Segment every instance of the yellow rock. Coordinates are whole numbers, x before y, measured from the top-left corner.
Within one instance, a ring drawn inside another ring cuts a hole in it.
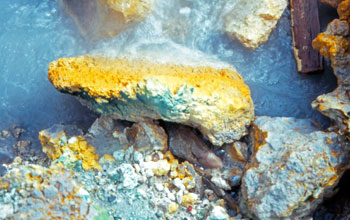
[[[181,204],[186,207],[186,206],[190,206],[193,205],[196,200],[197,200],[198,196],[196,194],[192,193],[187,193],[189,194],[185,194],[183,197]]]
[[[175,203],[171,203],[169,206],[169,210],[168,213],[171,214],[175,213],[178,209],[179,207],[179,205]]]
[[[181,123],[198,128],[215,145],[232,142],[247,133],[247,127],[254,117],[254,106],[250,94],[249,88],[244,82],[242,78],[233,68],[217,69],[207,66],[196,67],[170,64],[159,64],[146,61],[131,61],[120,59],[115,60],[88,56],[70,58],[62,58],[49,64],[49,80],[58,90],[76,95],[88,101],[83,103],[103,114],[110,114],[115,118],[133,121],[144,120],[148,118],[159,119]]]
[[[95,148],[89,144],[82,136],[71,137],[68,141],[64,130],[57,133],[51,134],[48,130],[44,130],[39,133],[39,139],[41,142],[43,150],[51,160],[56,160],[60,158],[64,153],[70,151],[74,153],[68,153],[70,157],[69,159],[73,162],[73,161],[82,160],[82,166],[84,170],[88,170],[96,168],[97,169],[101,169],[101,168],[98,162],[98,156],[95,151]]]
[[[65,10],[73,19],[83,35],[91,39],[97,39],[103,37],[113,37],[128,27],[133,25],[143,20],[150,12],[153,6],[153,0],[91,0],[87,1],[83,0],[61,0],[63,6]]]
[[[267,41],[270,34],[275,27],[283,12],[288,4],[288,0],[230,0],[226,3],[228,4],[226,8],[232,7],[225,17],[224,22],[225,30],[232,38],[236,38],[246,47],[251,49],[255,49],[263,43]]]

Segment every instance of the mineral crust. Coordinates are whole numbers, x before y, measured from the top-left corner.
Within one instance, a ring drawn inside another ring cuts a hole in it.
[[[333,132],[327,132],[319,131],[317,127],[308,120],[289,118],[258,117],[255,121],[252,127],[251,137],[253,142],[253,156],[242,180],[242,184],[241,188],[242,196],[241,209],[254,219],[300,219],[311,214],[323,199],[324,196],[328,194],[337,183],[339,178],[342,174],[346,167],[347,161],[347,151],[343,145],[344,141],[342,137]]]
[[[140,22],[149,14],[153,6],[153,0],[93,0],[89,1],[81,0],[76,1],[66,0],[61,0],[63,7],[68,14],[72,17],[82,34],[87,37],[94,40],[103,37],[113,37],[128,27]]]
[[[232,0],[228,2],[226,7],[231,9],[226,15],[224,19],[224,26],[225,30],[232,38],[237,39],[246,47],[254,50],[263,43],[267,41],[270,34],[275,27],[283,12],[288,4],[288,0],[244,0],[234,1]]]
[[[170,64],[158,64],[145,61],[132,61],[120,59],[115,60],[88,56],[71,58],[62,58],[51,63],[49,67],[49,81],[60,91],[77,96],[86,104],[100,113],[110,115],[114,118],[132,121],[143,121],[151,119],[158,119],[185,124],[197,128],[215,145],[220,145],[233,142],[247,133],[247,128],[254,116],[254,106],[250,94],[249,88],[244,82],[242,78],[233,68],[217,69],[207,66],[200,66],[196,67]]]
[[[324,56],[330,59],[336,76],[338,80],[338,88],[331,93],[319,96],[312,104],[312,107],[317,109],[323,114],[331,118],[336,124],[341,133],[348,133],[349,131],[350,102],[349,97],[350,83],[350,79],[349,75],[350,71],[350,37],[349,33],[350,19],[350,0],[345,0],[339,4],[338,9],[339,19],[336,19],[329,24],[326,31],[318,35],[316,39],[313,42],[313,47],[317,50]]]

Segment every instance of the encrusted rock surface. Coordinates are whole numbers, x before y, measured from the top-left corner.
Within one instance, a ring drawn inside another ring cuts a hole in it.
[[[60,0],[65,10],[74,20],[82,34],[91,39],[97,39],[101,37],[113,37],[125,29],[143,20],[150,12],[153,6],[153,0],[93,0],[89,1],[83,0],[77,0],[73,1],[69,0]]]
[[[318,35],[316,39],[313,42],[313,47],[317,50],[324,56],[330,59],[336,76],[338,80],[338,88],[331,93],[319,96],[312,104],[313,108],[317,109],[323,114],[331,118],[336,124],[341,133],[349,133],[350,99],[349,100],[350,79],[349,75],[350,71],[350,32],[349,28],[350,24],[350,0],[346,0],[339,3],[338,9],[339,19],[336,19],[329,24],[326,31]]]
[[[244,82],[242,78],[233,68],[217,69],[206,66],[195,67],[169,64],[158,64],[145,61],[131,61],[119,59],[115,60],[86,56],[87,57],[62,58],[51,63],[49,67],[49,80],[58,90],[75,95],[81,98],[85,104],[93,108],[99,113],[112,115],[114,118],[132,121],[142,121],[151,119],[160,119],[185,124],[199,129],[215,146],[233,142],[247,133],[247,128],[254,116],[254,108],[249,88]]]
[[[224,18],[224,24],[225,30],[232,38],[236,38],[246,47],[251,49],[255,49],[263,43],[267,41],[270,34],[275,27],[283,12],[288,4],[288,0],[240,0],[238,1],[228,1],[226,7],[231,9]]]
[[[348,153],[345,149],[343,138],[335,133],[319,131],[317,127],[308,120],[300,120],[292,118],[280,118],[258,117],[253,124],[251,135],[253,140],[253,156],[242,180],[242,196],[241,209],[247,212],[249,216],[255,219],[299,219],[312,213],[323,198],[337,183],[339,176],[341,176],[346,166]]]

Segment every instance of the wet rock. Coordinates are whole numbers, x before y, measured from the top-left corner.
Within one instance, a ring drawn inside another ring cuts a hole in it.
[[[166,152],[168,148],[167,142],[168,140],[167,135],[162,127],[151,121],[146,121],[144,122],[134,123],[132,127],[131,128],[127,130],[127,136],[130,143],[134,146],[135,150],[142,150],[140,151],[151,150],[149,151],[156,150]]]
[[[172,153],[176,156],[180,158],[184,159],[192,163],[200,165],[207,168],[221,168],[223,165],[221,159],[214,154],[202,139],[197,136],[192,130],[191,128],[185,126],[172,124],[168,126],[167,130],[169,137],[169,148]]]
[[[321,0],[322,3],[329,5],[335,8],[339,7],[337,6],[344,0]]]
[[[220,146],[224,143],[230,143],[247,133],[247,128],[254,116],[254,107],[250,95],[249,87],[245,85],[241,76],[232,68],[221,68],[216,69],[208,66],[200,66],[196,67],[168,64],[158,64],[145,61],[131,61],[119,59],[115,60],[88,56],[86,57],[63,58],[51,63],[49,69],[49,80],[60,91],[78,96],[87,105],[100,113],[110,115],[115,118],[133,121],[144,121],[150,118],[180,123],[198,128],[215,145]]]
[[[347,159],[347,152],[344,145],[344,139],[333,132],[325,132],[319,131],[317,127],[308,120],[302,120],[291,118],[282,118],[258,117],[253,124],[251,135],[253,143],[253,156],[242,180],[242,184],[241,188],[242,196],[241,209],[254,219],[298,219],[310,215],[322,201],[324,196],[330,193],[332,189],[337,183],[345,168]]]
[[[61,0],[64,10],[72,17],[82,34],[88,38],[94,40],[96,40],[102,37],[112,37],[123,31],[123,30],[140,22],[149,14],[153,6],[153,0],[114,0],[94,0],[90,1],[80,0],[76,1],[66,0]]]
[[[226,7],[229,9],[224,19],[224,26],[225,30],[232,38],[237,39],[246,47],[254,50],[263,43],[267,41],[270,34],[275,27],[283,12],[288,4],[287,0],[241,0],[237,1],[228,1]]]
[[[329,24],[326,31],[318,35],[316,39],[313,42],[313,47],[317,50],[324,56],[330,59],[336,76],[338,80],[338,88],[333,91],[333,92],[319,96],[316,100],[312,102],[312,107],[318,110],[323,114],[329,117],[334,121],[336,125],[335,129],[339,129],[341,133],[349,133],[350,99],[349,100],[350,81],[349,73],[350,71],[350,38],[349,34],[350,16],[350,0],[346,0],[339,3],[338,9],[339,19],[336,19]]]

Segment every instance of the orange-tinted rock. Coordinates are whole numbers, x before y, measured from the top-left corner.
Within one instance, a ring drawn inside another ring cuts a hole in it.
[[[329,24],[326,31],[318,35],[316,39],[313,42],[313,47],[317,50],[324,56],[330,59],[336,76],[338,80],[338,88],[331,93],[319,96],[312,104],[313,108],[315,108],[325,115],[331,118],[337,125],[336,129],[340,129],[340,133],[349,133],[350,101],[349,91],[350,87],[350,38],[349,34],[350,14],[350,0],[344,0],[339,4],[338,9],[339,19],[336,19]]]
[[[143,121],[151,119],[158,119],[185,124],[197,128],[215,145],[220,145],[238,140],[247,133],[247,128],[254,116],[254,106],[250,94],[249,88],[244,82],[241,76],[232,68],[215,68],[208,66],[190,66],[171,64],[160,64],[147,61],[131,61],[123,59],[109,59],[86,56],[87,57],[62,58],[51,63],[49,67],[49,80],[58,90],[75,95],[86,101],[82,102],[100,113],[110,115],[114,118],[132,121]]]

